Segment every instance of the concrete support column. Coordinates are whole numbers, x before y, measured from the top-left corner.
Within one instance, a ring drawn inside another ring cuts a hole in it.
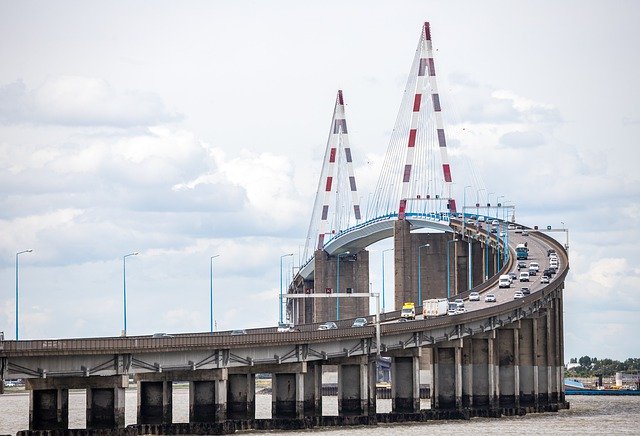
[[[473,340],[470,336],[463,339],[462,356],[462,406],[465,408],[473,407],[473,376],[474,370],[473,351],[474,353],[473,344]]]
[[[394,230],[395,309],[400,309],[404,302],[413,302],[417,305],[422,305],[418,294],[420,288],[422,300],[433,298],[446,298],[447,286],[447,273],[446,242],[453,237],[448,233],[411,233],[411,225],[407,220],[395,221]],[[451,293],[456,294],[455,279],[456,273],[455,264],[455,250],[451,247],[451,262],[450,266],[451,276]],[[427,243],[430,247],[424,247]]]
[[[418,413],[420,410],[420,362],[421,348],[416,348],[391,356],[391,381],[392,411],[395,413]]]
[[[564,378],[564,340],[563,301],[562,288],[559,293],[558,301],[558,333],[557,331],[558,338],[559,360],[559,401],[564,403],[565,399]]]
[[[534,376],[537,378],[537,398],[538,404],[548,404],[549,389],[548,352],[547,315],[545,314],[535,319],[535,323],[536,327],[535,331],[536,341],[535,339],[536,349],[536,364]]]
[[[469,276],[468,268],[469,264],[469,245],[467,241],[461,239],[457,242],[452,244],[455,248],[455,288],[454,285],[452,276],[452,293],[454,292],[457,294],[467,291],[469,288],[469,284],[468,280]],[[460,234],[456,236],[460,239]]]
[[[433,354],[432,409],[454,409],[462,407],[462,356],[460,344],[452,344],[446,345],[438,345],[433,348]]]
[[[371,381],[376,379],[370,375],[370,368],[375,368],[368,360],[366,355],[361,357],[353,358],[347,363],[343,363],[338,366],[338,411],[339,415],[368,415],[370,412],[370,403]]]
[[[98,388],[87,388],[86,393],[86,425],[87,429],[104,429],[123,428],[125,425],[125,389],[122,387],[102,387]]]
[[[137,424],[172,424],[172,381],[145,381],[139,380],[137,383]]]
[[[194,423],[198,422],[207,423],[223,421],[227,418],[226,400],[227,402],[227,375],[223,379],[196,381],[190,381],[189,387],[190,393],[189,422]]]
[[[469,401],[469,405],[475,408],[489,408],[492,395],[493,386],[491,382],[493,372],[489,365],[490,356],[489,351],[489,338],[475,337],[468,339],[471,343],[470,351],[471,359],[471,365],[467,372],[471,386],[469,390],[471,397]],[[467,352],[465,343],[463,351]],[[463,371],[463,378],[465,377]],[[463,387],[465,386],[463,381]]]
[[[329,256],[325,250],[316,250],[314,260],[315,264],[314,277],[314,293],[325,293],[329,288],[333,294],[337,292],[346,293],[349,289],[354,293],[369,293],[369,252],[364,250],[344,256]],[[339,319],[353,318],[370,314],[368,300],[364,298],[341,298],[340,302]],[[310,299],[313,306],[313,321],[309,320],[308,322],[323,322],[327,320],[335,320],[337,316],[337,300],[333,298],[321,298],[317,299]],[[339,290],[335,289],[338,285],[337,275],[338,271],[338,261],[340,271]]]
[[[548,361],[549,383],[549,402],[554,404],[558,402],[559,395],[558,394],[559,390],[557,372],[558,374],[558,360],[559,354],[558,347],[557,324],[557,299],[552,299],[552,305],[548,310],[547,315],[548,329],[547,327],[548,341]]]
[[[520,404],[523,406],[530,406],[535,404],[536,394],[534,374],[534,362],[535,351],[533,337],[533,320],[528,318],[520,320],[521,325],[519,332],[519,374],[520,396]]]
[[[68,430],[68,389],[53,388],[55,389],[34,389],[30,391],[29,424],[29,430]]]
[[[307,363],[307,371],[304,375],[304,405],[303,412],[304,416],[322,416],[322,363]]]
[[[227,419],[255,419],[255,374],[247,373],[249,374],[229,374],[227,384]]]
[[[476,286],[480,284],[484,281],[484,248],[482,243],[478,241],[473,241],[471,245],[472,245],[472,285]]]
[[[515,407],[516,377],[516,364],[515,339],[517,331],[514,334],[514,329],[506,328],[497,329],[498,357],[499,366],[498,370],[499,374],[499,403],[500,407],[511,408]]]
[[[488,340],[488,370],[489,392],[489,402],[490,408],[494,409],[499,406],[499,398],[500,386],[499,369],[498,350],[497,335],[495,330],[490,333]]]
[[[299,419],[304,417],[304,378],[305,374],[300,371],[295,373],[274,373],[272,376],[272,415],[273,419],[284,418],[297,418]]]

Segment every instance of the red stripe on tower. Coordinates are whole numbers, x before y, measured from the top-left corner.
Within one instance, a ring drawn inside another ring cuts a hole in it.
[[[414,99],[413,112],[419,112],[420,110],[421,98],[421,94],[415,94]]]
[[[443,170],[445,182],[452,182],[451,172],[449,164],[443,164]]]
[[[342,90],[338,90],[338,102],[340,105],[344,105]]]
[[[336,148],[331,148],[330,153],[329,161],[330,163],[334,163],[335,162],[336,154]]]
[[[417,129],[411,129],[409,133],[408,147],[414,147],[415,145],[416,137],[417,133]]]
[[[331,191],[332,183],[332,178],[330,175],[328,178],[327,176],[326,187],[325,191]]]
[[[425,39],[427,40],[431,40],[430,27],[429,21],[424,23],[424,27]]]

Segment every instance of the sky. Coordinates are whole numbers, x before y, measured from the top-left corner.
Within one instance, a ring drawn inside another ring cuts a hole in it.
[[[140,252],[126,259],[128,335],[209,330],[209,289],[213,282],[215,317],[218,330],[276,325],[282,254],[285,279],[297,267],[312,210],[337,89],[344,91],[351,146],[361,199],[375,188],[423,21],[430,21],[458,205],[465,185],[482,200],[512,202],[518,223],[569,229],[570,272],[565,287],[565,357],[623,358],[640,356],[640,276],[639,259],[640,221],[640,105],[640,54],[633,44],[640,40],[640,3],[632,1],[348,1],[180,1],[53,2],[0,0],[0,329],[8,340],[15,336],[15,253],[33,248],[19,257],[20,339],[118,336],[123,328],[123,255]],[[375,291],[382,287],[380,261],[386,241],[371,247],[371,281]],[[393,282],[386,282],[387,301],[392,301]]]

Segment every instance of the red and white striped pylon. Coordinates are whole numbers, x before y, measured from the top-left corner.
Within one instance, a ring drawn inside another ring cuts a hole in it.
[[[354,216],[357,221],[361,220],[361,215],[356,182],[352,160],[352,155],[349,143],[342,90],[338,90],[327,146],[324,159],[320,181],[316,198],[319,199],[321,195],[321,189],[324,190],[324,198],[319,219],[318,233],[316,249],[322,249],[324,245],[325,234],[344,229],[329,229],[330,208],[332,204],[336,210],[331,213],[336,214],[338,211],[338,181],[335,176],[341,173],[337,168],[340,161],[339,154],[344,150],[344,161],[346,166]]]
[[[414,93],[414,97],[410,128],[407,143],[407,151],[403,175],[403,182],[398,213],[398,219],[403,220],[405,216],[407,198],[411,182],[412,169],[414,161],[419,115],[422,106],[422,94],[425,84],[426,75],[428,72],[428,79],[432,104],[435,116],[438,142],[441,153],[441,157],[444,180],[449,200],[448,207],[450,212],[456,213],[456,202],[451,196],[452,177],[446,145],[446,140],[440,102],[437,85],[430,29],[429,23],[425,22],[423,27],[417,56],[420,56]]]

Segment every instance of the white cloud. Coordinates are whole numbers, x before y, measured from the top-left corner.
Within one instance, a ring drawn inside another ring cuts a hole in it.
[[[103,126],[126,127],[151,125],[179,119],[178,115],[169,113],[158,96],[149,92],[115,90],[105,79],[77,76],[57,76],[47,78],[40,86],[29,90],[24,82],[18,81],[0,87],[0,122],[11,123],[56,124],[71,126]]]

